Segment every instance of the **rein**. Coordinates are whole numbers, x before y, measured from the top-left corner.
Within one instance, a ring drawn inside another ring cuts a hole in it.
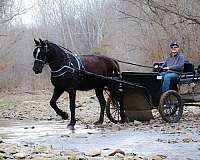
[[[44,60],[38,59],[36,56],[35,60],[38,61],[43,62],[41,63],[49,65],[51,64],[67,60],[69,60],[69,64],[67,65],[62,66],[60,69],[56,70],[51,70],[50,68],[51,76],[54,77],[59,77],[66,73],[66,72],[75,73],[77,72],[78,73],[80,72],[89,74],[90,75],[94,75],[98,77],[99,77],[98,75],[90,73],[85,70],[84,65],[83,65],[81,60],[80,59],[77,55],[74,55],[72,51],[62,46],[58,45],[58,47],[62,48],[64,52],[64,55],[68,56],[65,58],[55,60],[47,63],[46,60],[47,58],[48,46],[46,45],[45,44],[46,52]],[[146,66],[148,65],[143,65],[135,63],[128,62],[113,58],[113,60],[117,61],[117,62],[131,65],[140,67],[149,68],[153,68],[155,67]],[[73,56],[77,63],[78,67],[79,68],[74,68],[73,64],[72,64],[70,59],[71,59],[69,55]],[[39,46],[39,48],[41,47],[43,46]],[[68,53],[65,52],[67,51]]]
[[[151,69],[155,67],[153,67],[145,65],[143,65],[135,63],[124,61],[117,59],[114,58],[114,60],[116,60],[118,62],[125,64],[127,64],[140,67],[147,68],[151,68]]]

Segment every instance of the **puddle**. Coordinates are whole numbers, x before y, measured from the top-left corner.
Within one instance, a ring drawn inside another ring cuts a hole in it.
[[[134,153],[147,156],[160,154],[165,155],[170,159],[176,160],[183,159],[200,159],[200,137],[199,132],[194,132],[192,135],[192,139],[195,140],[188,143],[183,143],[182,140],[188,133],[180,134],[172,134],[168,133],[164,134],[160,131],[156,131],[152,129],[144,130],[136,130],[133,128],[127,128],[122,130],[116,131],[109,129],[89,129],[84,126],[77,125],[75,131],[67,130],[67,123],[63,121],[47,121],[31,122],[4,120],[0,120],[0,137],[3,137],[4,142],[11,143],[25,144],[34,145],[38,144],[47,145],[51,146],[54,149],[62,150],[67,149],[76,149],[85,152],[92,149],[98,149],[102,150],[102,154],[106,154],[112,152],[110,151],[119,148],[129,153]],[[170,141],[177,140],[173,143],[168,143],[170,139]]]

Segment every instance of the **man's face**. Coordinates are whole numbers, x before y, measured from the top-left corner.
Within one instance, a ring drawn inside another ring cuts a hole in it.
[[[177,46],[171,46],[171,51],[172,55],[176,55],[178,53],[179,49],[179,47]]]

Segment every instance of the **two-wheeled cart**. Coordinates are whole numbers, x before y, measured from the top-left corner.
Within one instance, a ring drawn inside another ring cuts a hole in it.
[[[178,81],[171,82],[170,89],[166,92],[162,93],[162,78],[159,73],[159,69],[153,69],[153,72],[146,73],[142,72],[132,72],[128,71],[122,72],[122,79],[120,80],[114,81],[115,85],[114,90],[114,94],[107,99],[106,113],[111,122],[117,123],[121,121],[120,112],[120,108],[123,108],[127,117],[129,121],[137,120],[142,121],[150,120],[152,118],[151,109],[158,109],[159,113],[160,113],[163,120],[170,123],[174,123],[178,122],[181,118],[183,113],[183,106],[190,105],[195,105],[200,106],[200,91],[192,89],[192,91],[185,93],[181,93],[181,86],[185,84],[193,87],[197,86],[200,81],[200,64],[195,68],[193,64],[187,62],[184,66],[184,70],[180,77]],[[155,63],[154,65],[160,65],[163,63]]]

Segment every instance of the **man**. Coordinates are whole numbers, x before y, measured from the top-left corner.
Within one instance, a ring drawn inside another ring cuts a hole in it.
[[[163,80],[162,91],[165,92],[168,90],[169,90],[170,85],[170,81],[173,80],[178,80],[179,77],[182,71],[183,71],[185,59],[184,55],[179,51],[179,46],[177,43],[173,43],[169,45],[171,50],[170,55],[165,61],[163,65],[163,70],[165,71],[160,73],[162,77]]]

